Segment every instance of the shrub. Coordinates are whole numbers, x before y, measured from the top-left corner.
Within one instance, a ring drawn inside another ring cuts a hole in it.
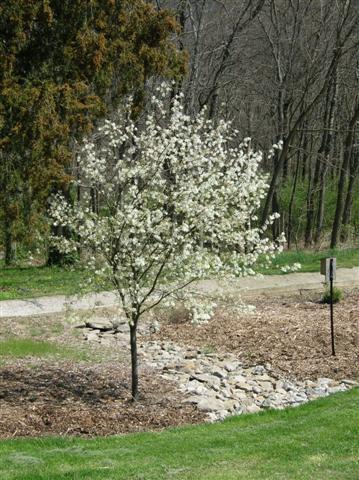
[[[333,303],[339,303],[343,298],[343,291],[339,288],[337,287],[333,287]],[[323,295],[322,299],[322,303],[327,304],[331,303],[330,302],[331,297],[330,294],[330,289],[331,288],[327,287]]]

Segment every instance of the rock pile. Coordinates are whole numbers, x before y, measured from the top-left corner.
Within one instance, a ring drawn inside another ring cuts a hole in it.
[[[139,326],[139,332],[143,340],[139,347],[140,357],[140,363],[160,371],[162,377],[176,383],[177,388],[184,394],[183,403],[195,404],[199,410],[206,412],[209,420],[214,421],[221,419],[233,414],[252,413],[269,408],[280,409],[290,406],[297,406],[311,400],[351,388],[357,384],[350,380],[335,381],[329,378],[320,378],[315,381],[309,380],[302,381],[285,378],[279,373],[273,370],[270,364],[260,365],[245,365],[232,354],[219,354],[182,347],[170,342],[145,341],[145,336],[158,330],[159,326],[156,322],[151,324],[143,324]],[[85,338],[89,341],[99,342],[106,345],[111,345],[121,343],[121,348],[129,348],[129,325],[125,322],[112,322],[108,319],[98,319],[83,325]]]
[[[192,349],[188,350],[170,343],[147,342],[142,349],[145,361],[155,368],[161,369],[163,377],[169,380],[175,381],[180,391],[184,393],[186,397],[182,402],[195,404],[199,410],[207,413],[209,420],[213,421],[221,419],[233,414],[252,413],[268,408],[281,409],[290,406],[297,406],[308,401],[337,392],[346,390],[356,383],[350,380],[344,380],[340,382],[327,378],[320,378],[316,381],[308,380],[302,381],[286,379],[272,369],[271,365],[244,365],[231,354],[220,355],[213,353],[207,353]]]

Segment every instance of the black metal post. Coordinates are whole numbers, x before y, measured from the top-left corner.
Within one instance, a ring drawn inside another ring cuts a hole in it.
[[[331,332],[331,337],[332,355],[335,356],[335,352],[334,331],[334,321],[333,300],[333,279],[334,275],[333,268],[333,259],[330,259],[330,268],[329,272],[330,288],[330,312]]]

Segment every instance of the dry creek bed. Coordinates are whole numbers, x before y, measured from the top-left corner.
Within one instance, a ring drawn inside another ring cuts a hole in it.
[[[299,405],[310,400],[354,387],[358,378],[359,291],[347,292],[345,301],[335,307],[336,356],[331,358],[328,307],[318,303],[316,294],[275,298],[259,296],[250,301],[256,306],[255,312],[234,318],[224,310],[219,310],[213,320],[200,326],[192,326],[180,310],[172,312],[171,317],[159,314],[156,320],[144,322],[140,327],[139,341],[141,400],[135,404],[131,402],[129,392],[129,365],[128,326],[124,323],[116,323],[111,313],[104,315],[98,313],[77,323],[79,335],[76,339],[89,348],[108,354],[107,360],[90,364],[72,361],[22,360],[8,362],[0,368],[0,437],[47,434],[102,435],[163,428],[172,425],[219,420],[229,415],[255,412],[269,408],[282,408]],[[25,320],[19,320],[19,335],[23,334]],[[62,336],[62,342],[71,342],[66,332]]]

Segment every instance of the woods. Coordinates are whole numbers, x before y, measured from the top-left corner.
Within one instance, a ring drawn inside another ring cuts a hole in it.
[[[238,130],[237,146],[246,136],[252,139],[252,147],[265,153],[261,167],[269,177],[269,188],[261,206],[261,224],[270,213],[279,212],[281,216],[272,227],[273,238],[284,230],[288,247],[297,246],[335,247],[341,242],[355,243],[359,226],[358,174],[358,113],[359,109],[358,84],[358,3],[354,0],[339,2],[332,0],[225,0],[177,0],[80,2],[48,0],[8,0],[0,5],[0,199],[1,243],[7,265],[14,261],[14,246],[29,251],[47,247],[49,230],[47,219],[49,193],[61,192],[70,197],[67,186],[76,169],[75,154],[85,135],[90,133],[102,119],[115,110],[121,98],[130,91],[135,95],[138,112],[145,106],[145,96],[158,79],[168,78],[177,80],[173,92],[183,91],[186,113],[193,116],[205,107],[208,118],[216,122],[226,119]],[[283,141],[283,149],[271,151],[272,145]]]
[[[232,120],[241,138],[251,137],[256,146],[268,152],[272,144],[283,140],[283,149],[263,162],[263,169],[270,175],[270,187],[263,205],[262,220],[272,211],[280,211],[281,219],[275,228],[285,230],[289,249],[295,243],[307,246],[328,244],[330,235],[332,248],[338,245],[339,240],[353,239],[357,231],[358,206],[356,202],[358,163],[357,113],[358,102],[358,4],[354,2],[282,0],[234,1],[219,2],[211,1],[156,1],[157,8],[174,7],[183,30],[179,43],[190,51],[189,73],[183,85],[190,113],[207,105],[210,118],[226,118]]]

